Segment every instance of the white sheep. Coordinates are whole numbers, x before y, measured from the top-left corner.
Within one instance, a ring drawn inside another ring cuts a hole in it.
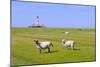
[[[54,47],[53,46],[53,45],[50,41],[40,42],[38,40],[34,40],[36,46],[40,51],[41,54],[41,49],[48,49],[49,54],[50,52],[50,46]]]
[[[69,32],[64,32],[65,34],[69,34]]]
[[[65,47],[70,48],[74,50],[75,42],[74,40],[67,40],[63,39],[62,42]]]

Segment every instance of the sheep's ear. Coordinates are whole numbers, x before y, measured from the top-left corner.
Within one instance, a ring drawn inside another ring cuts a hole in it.
[[[34,42],[36,41],[35,39]]]

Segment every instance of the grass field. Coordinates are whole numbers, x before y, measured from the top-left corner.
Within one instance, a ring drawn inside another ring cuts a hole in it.
[[[60,63],[78,62],[90,61],[94,61],[96,60],[95,51],[95,45],[96,47],[95,40],[95,29],[81,28],[83,29],[79,28],[74,28],[76,29],[72,28],[12,28],[12,29],[11,33],[12,32],[11,36],[12,36],[11,53],[11,62],[12,60],[11,64],[12,66],[25,65],[30,65],[43,64]],[[51,53],[47,53],[47,50],[43,50],[42,54],[39,53],[39,51],[34,44],[35,44],[33,40],[36,40],[37,39],[41,41],[52,41],[54,46],[52,47],[51,48]],[[75,40],[76,44],[75,46],[76,50],[69,50],[67,49],[63,46],[62,45],[61,40],[64,39],[71,39]],[[62,32],[64,32],[67,31],[71,33],[67,35]]]

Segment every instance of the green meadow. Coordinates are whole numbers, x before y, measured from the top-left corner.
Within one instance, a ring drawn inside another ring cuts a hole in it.
[[[82,62],[87,62],[94,61],[96,60],[96,56],[95,56],[96,54],[95,49],[96,51],[95,34],[95,29],[87,28],[11,28],[11,66],[29,65],[46,64],[59,63]],[[42,53],[40,54],[38,49],[37,49],[35,45],[34,40],[38,40],[37,39],[41,41],[51,41],[53,43],[53,47],[51,47],[51,53],[49,53],[48,54],[47,49],[42,50]],[[75,50],[66,49],[62,44],[61,40],[64,39],[75,40]],[[67,32],[71,32],[69,34],[65,34],[63,33],[67,31]]]

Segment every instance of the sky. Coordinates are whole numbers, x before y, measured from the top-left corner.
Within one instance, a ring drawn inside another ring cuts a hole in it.
[[[64,4],[58,4],[44,3],[28,2],[22,2],[16,1],[12,1],[12,7],[11,20],[12,18],[11,22],[13,27],[24,27],[31,26],[33,23],[36,17],[39,16],[40,18],[40,24],[42,24],[46,26],[47,27],[63,28],[95,28],[95,6],[84,6],[80,5]]]

